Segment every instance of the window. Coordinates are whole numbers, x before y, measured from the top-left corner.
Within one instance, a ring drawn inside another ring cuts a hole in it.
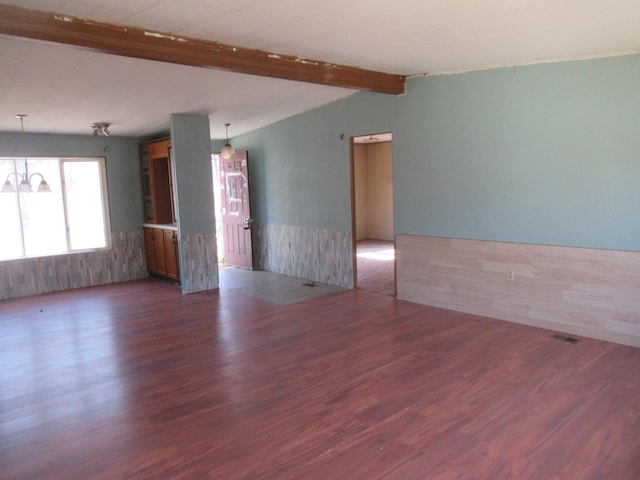
[[[11,181],[14,191],[0,193],[0,260],[59,254],[108,247],[108,213],[106,196],[105,158],[92,157],[84,158],[27,158],[26,162],[34,192],[19,192],[16,187],[25,171],[25,159],[0,158],[0,182]],[[37,192],[41,177],[46,179],[52,192]]]

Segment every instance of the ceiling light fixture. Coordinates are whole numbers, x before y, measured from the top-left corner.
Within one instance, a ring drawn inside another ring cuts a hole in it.
[[[101,135],[105,136],[109,136],[110,134],[109,130],[108,129],[110,125],[110,123],[104,122],[97,122],[95,123],[91,123],[90,125],[93,130],[93,135],[96,136]]]
[[[230,126],[230,122],[225,124],[226,134],[226,142],[222,149],[221,150],[220,155],[227,160],[232,158],[233,157],[235,153],[235,149],[233,148],[229,142],[228,131],[228,127]]]
[[[30,182],[32,177],[36,175],[40,177],[41,181],[36,192],[51,192],[51,190],[43,175],[36,172],[29,175],[27,158],[25,155],[24,160],[24,173],[13,172],[9,174],[0,191],[2,193],[15,193],[16,189],[9,179],[12,175],[16,177],[16,183],[20,178],[20,182],[17,186],[17,191],[20,193],[32,193],[33,189]],[[20,149],[23,150],[24,124],[24,118],[28,115],[24,114],[16,114],[16,118],[19,118],[21,123],[21,128]]]

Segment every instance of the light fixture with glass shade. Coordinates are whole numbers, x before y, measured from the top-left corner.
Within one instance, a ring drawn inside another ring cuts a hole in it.
[[[34,176],[38,176],[42,179],[36,191],[40,193],[45,192],[51,192],[50,187],[42,174],[36,172],[29,174],[27,158],[25,155],[24,160],[24,173],[13,172],[9,174],[0,191],[3,193],[15,193],[16,189],[10,180],[10,176],[15,176],[17,184],[18,180],[17,191],[20,193],[32,193],[33,189],[31,185],[31,178]],[[24,118],[28,115],[24,114],[17,114],[16,117],[20,119],[21,125],[21,137],[20,144],[22,149],[24,133]]]
[[[228,134],[228,127],[230,126],[230,122],[225,124],[226,134],[226,142],[222,149],[221,150],[220,155],[227,160],[232,158],[233,157],[235,153],[235,149],[231,145],[229,141]]]
[[[111,123],[105,122],[94,122],[96,123],[91,123],[90,126],[91,127],[93,131],[93,135],[96,136],[100,135],[103,136],[109,136],[110,134],[109,130],[110,124]]]

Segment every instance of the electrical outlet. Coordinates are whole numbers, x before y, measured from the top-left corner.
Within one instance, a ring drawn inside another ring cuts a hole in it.
[[[514,281],[515,279],[515,274],[514,270],[507,270],[506,273],[506,280],[510,281]]]

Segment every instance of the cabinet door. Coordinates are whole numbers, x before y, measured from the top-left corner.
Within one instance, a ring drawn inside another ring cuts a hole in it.
[[[170,140],[165,140],[149,144],[141,145],[139,150],[143,197],[144,222],[154,224],[175,224],[175,215],[173,201],[172,181],[170,151]]]
[[[163,224],[169,224],[173,223],[171,184],[170,167],[169,157],[162,157],[160,158],[151,158],[151,165],[154,207],[155,219],[154,223]]]
[[[164,230],[160,229],[153,228],[153,239],[155,263],[155,273],[162,275],[166,275],[166,260],[165,256],[164,235]]]
[[[173,279],[178,280],[180,278],[178,254],[178,247],[177,232],[170,230],[164,230],[164,241],[166,265],[166,276]]]
[[[143,197],[144,222],[155,223],[155,218],[153,196],[153,190],[150,151],[148,146],[142,146],[140,149],[140,159],[141,173]]]
[[[150,144],[151,154],[152,158],[160,158],[158,157],[167,158],[169,155],[169,149],[171,145],[171,140],[161,140]]]
[[[144,232],[145,255],[146,259],[147,269],[150,273],[156,273],[155,248],[154,236],[153,231],[155,229],[145,227],[143,230]]]

